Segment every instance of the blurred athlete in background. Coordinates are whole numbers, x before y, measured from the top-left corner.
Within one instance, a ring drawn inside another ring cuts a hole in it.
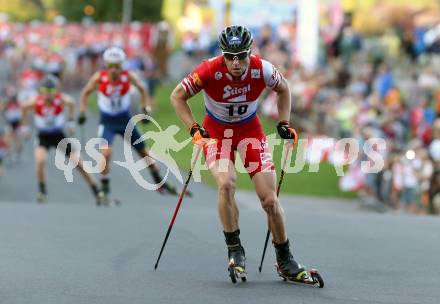
[[[98,136],[106,140],[106,145],[100,150],[105,158],[105,162],[102,166],[101,181],[102,190],[107,200],[110,191],[110,180],[109,176],[112,151],[111,147],[113,142],[114,136],[118,134],[124,136],[125,130],[132,116],[130,112],[131,99],[130,90],[131,84],[139,91],[141,104],[144,114],[149,114],[151,110],[151,99],[138,77],[132,72],[123,69],[122,66],[126,59],[126,54],[121,48],[115,47],[111,47],[106,50],[103,55],[103,60],[106,65],[105,69],[97,72],[91,77],[81,92],[80,101],[80,113],[78,119],[78,124],[83,125],[86,121],[86,117],[87,103],[90,96],[94,91],[98,91],[98,105],[100,112],[100,124],[98,130]],[[139,156],[147,161],[147,165],[153,178],[155,183],[159,184],[162,180],[159,169],[150,156],[144,142],[133,143],[141,137],[135,126],[130,139],[126,138],[137,152]],[[175,187],[165,182],[161,187],[156,190],[162,193],[178,194]],[[145,125],[149,120],[142,120]]]
[[[45,166],[48,150],[52,147],[57,149],[60,142],[66,138],[64,131],[65,127],[69,133],[73,133],[75,125],[75,104],[72,97],[59,91],[58,88],[58,79],[51,75],[47,75],[42,81],[39,88],[39,94],[23,106],[23,112],[22,125],[24,130],[28,130],[27,122],[28,114],[31,110],[34,115],[35,126],[37,131],[37,142],[35,150],[36,169],[38,185],[38,190],[37,201],[41,203],[46,202],[47,198],[47,193],[45,171]],[[100,204],[99,190],[92,176],[85,171],[81,160],[78,160],[78,164],[77,168],[85,180],[89,185],[96,200],[97,204]],[[72,153],[72,145],[68,144],[65,150],[66,157],[79,157],[78,153]],[[65,111],[67,111],[67,123],[65,120]]]

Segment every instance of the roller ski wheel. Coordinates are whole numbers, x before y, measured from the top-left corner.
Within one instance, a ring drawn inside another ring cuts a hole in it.
[[[193,197],[193,193],[191,191],[187,190],[185,192],[185,196],[189,197],[189,198]]]
[[[96,206],[101,206],[103,202],[104,197],[104,193],[101,191],[99,192],[98,193],[95,198],[96,200]]]
[[[176,196],[180,193],[178,193],[176,187],[173,186],[168,184],[169,183],[165,183],[155,191],[163,195],[169,194],[170,195]]]
[[[278,264],[275,264],[275,267],[278,274],[285,282],[289,281],[290,282],[303,285],[315,286],[316,287],[323,288],[324,286],[324,282],[321,276],[317,270],[316,269],[304,270],[300,272],[295,276],[289,276],[281,272],[280,268],[279,268]]]
[[[236,266],[233,260],[231,260],[228,266],[228,269],[229,275],[233,284],[237,283],[237,279],[241,279],[242,282],[246,282],[247,280],[247,274],[244,268],[239,266]]]
[[[245,268],[245,261],[246,261],[244,249],[240,244],[238,249],[236,244],[234,250],[228,249],[228,256],[229,260],[228,269],[231,280],[234,284],[238,281],[236,280],[241,278],[242,282],[246,282],[247,278],[247,274]]]
[[[97,207],[98,206],[102,206],[109,207],[113,205],[119,206],[121,205],[121,201],[118,199],[109,197],[109,196],[102,192],[101,191],[98,195],[96,202]]]
[[[37,195],[37,196],[36,200],[38,204],[42,204],[47,203],[47,195],[43,193],[39,192]]]

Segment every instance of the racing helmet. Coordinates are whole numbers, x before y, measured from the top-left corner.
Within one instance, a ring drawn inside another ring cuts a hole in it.
[[[238,53],[243,52],[249,50],[253,42],[253,38],[251,33],[245,26],[239,26],[233,25],[225,28],[219,35],[219,45],[222,52]]]
[[[103,59],[106,64],[122,64],[126,59],[126,55],[124,51],[121,48],[117,47],[111,47],[107,49],[106,49],[103,55]]]
[[[51,89],[55,89],[58,87],[59,83],[58,78],[51,74],[47,74],[40,83],[40,89],[42,88]]]

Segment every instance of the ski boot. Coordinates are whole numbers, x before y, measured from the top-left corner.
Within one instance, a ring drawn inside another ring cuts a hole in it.
[[[37,202],[41,204],[44,203],[48,202],[47,201],[47,196],[46,194],[42,192],[38,192],[37,197]]]
[[[247,275],[245,268],[245,259],[246,261],[244,248],[240,245],[239,244],[236,248],[232,248],[228,246],[228,256],[229,260],[228,269],[229,273],[232,283],[236,283],[238,278],[240,278],[245,283],[247,279],[246,275]]]
[[[307,270],[302,266],[295,261],[290,251],[289,246],[289,242],[288,240],[284,243],[279,245],[274,243],[276,254],[276,262],[275,266],[278,274],[284,281],[289,281],[297,283],[316,286],[320,288],[324,288],[324,283],[322,278],[316,269]]]
[[[97,195],[96,196],[96,206],[99,206],[104,205],[104,201],[106,198],[105,193],[103,191],[99,191]]]
[[[38,186],[39,190],[38,189],[37,199],[36,199],[39,204],[46,203],[47,201],[47,193],[46,186],[45,182],[39,182]]]
[[[103,191],[99,191],[99,192],[96,198],[96,202],[97,206],[104,206],[109,207],[113,204],[117,206],[119,206],[121,205],[121,201],[119,199],[115,198],[111,198],[108,194]]]
[[[167,194],[174,195],[178,195],[178,193],[176,187],[169,184],[170,183],[165,182],[165,183],[155,191],[159,192],[161,194]]]
[[[165,182],[163,186],[161,187],[169,194],[174,195],[178,195],[178,193],[176,187],[169,184],[170,183]]]
[[[96,205],[99,206],[100,206],[103,198],[103,193],[100,192],[103,192],[99,190],[97,186],[98,185],[93,184],[89,187],[91,187],[91,190],[95,198]]]
[[[110,197],[109,199],[110,188],[109,179],[107,178],[105,178],[101,180],[101,189],[98,193],[98,197],[97,204],[98,206],[102,205],[103,206],[110,206],[111,202]]]
[[[228,257],[229,261],[228,266],[228,270],[232,283],[236,284],[238,277],[245,283],[247,279],[247,275],[245,265],[245,261],[246,261],[244,248],[241,244],[239,237],[240,229],[230,233],[224,232],[228,249]]]
[[[178,192],[175,186],[173,186],[166,182],[165,182],[155,190],[161,194],[165,194],[178,195]],[[161,182],[162,184],[162,178],[157,168],[150,168],[150,172],[156,185],[159,185]]]
[[[98,206],[104,206],[109,207],[113,204],[117,206],[118,206],[122,205],[120,200],[116,198],[112,198],[110,195],[110,191],[109,180],[107,179],[103,179],[102,182],[102,186],[101,190],[97,193],[96,200],[97,207]]]

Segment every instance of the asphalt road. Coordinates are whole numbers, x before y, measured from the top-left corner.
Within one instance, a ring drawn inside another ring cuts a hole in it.
[[[184,201],[158,269],[154,271],[154,264],[176,202],[176,198],[142,190],[134,181],[127,170],[114,165],[112,175],[112,192],[124,202],[120,207],[96,208],[90,192],[77,173],[74,177],[74,183],[68,184],[53,164],[54,156],[52,151],[48,167],[49,202],[43,205],[35,203],[36,186],[31,142],[27,144],[22,163],[8,169],[0,184],[0,304],[33,303],[79,304],[106,303],[336,303],[437,303],[440,297],[439,281],[440,277],[440,218],[373,213],[360,208],[357,202],[313,198],[281,196],[286,213],[289,237],[292,241],[296,258],[305,265],[317,267],[327,283],[324,289],[310,288],[285,283],[277,277],[273,267],[274,253],[270,246],[262,274],[257,271],[266,229],[264,215],[255,196],[251,193],[239,193],[242,239],[247,254],[248,282],[232,285],[226,271],[227,257],[221,228],[216,209],[216,191],[203,185],[192,183],[190,187],[196,197]],[[114,160],[123,160],[120,138],[115,144]],[[92,122],[87,126],[94,132],[96,125]]]
[[[8,169],[0,184],[0,303],[22,303],[222,303],[382,303],[435,303],[440,297],[439,281],[440,223],[438,218],[373,213],[365,211],[355,202],[282,196],[287,219],[289,236],[293,242],[296,257],[301,263],[318,268],[325,279],[326,287],[321,289],[286,284],[278,278],[273,268],[274,252],[270,247],[262,274],[257,271],[266,229],[264,215],[255,196],[251,193],[239,193],[242,239],[247,255],[248,283],[233,285],[230,281],[226,269],[226,251],[216,209],[215,191],[200,184],[190,184],[195,197],[184,201],[157,272],[153,267],[177,198],[142,190],[126,170],[114,165],[112,175],[113,193],[123,201],[122,207],[97,208],[89,191],[77,173],[72,184],[68,184],[53,164],[54,152],[49,159],[48,170],[49,203],[42,205],[35,203],[36,186],[31,146],[28,142],[22,163]],[[114,156],[115,160],[123,160],[121,149],[117,148]],[[95,127],[91,122],[88,128],[94,131]],[[123,146],[119,138],[115,146]]]

